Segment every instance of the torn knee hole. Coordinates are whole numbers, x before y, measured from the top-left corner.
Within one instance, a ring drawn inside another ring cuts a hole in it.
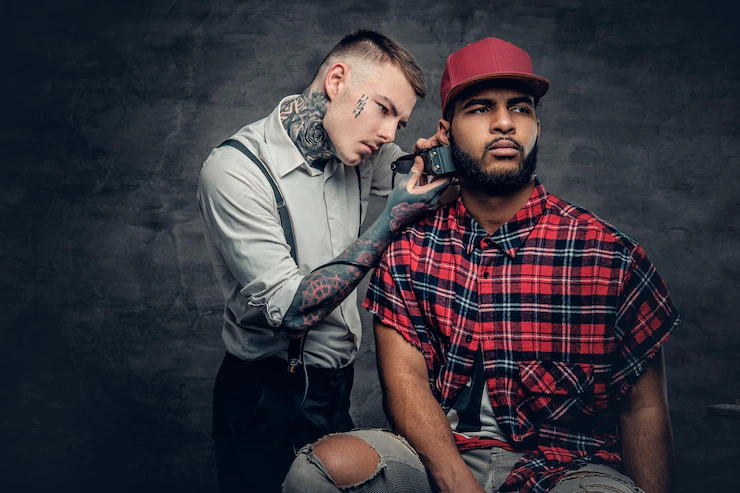
[[[352,486],[368,480],[376,473],[380,463],[380,457],[373,447],[365,441],[352,435],[333,435],[324,438],[315,443],[313,447],[313,455],[319,459],[335,484],[340,487]]]

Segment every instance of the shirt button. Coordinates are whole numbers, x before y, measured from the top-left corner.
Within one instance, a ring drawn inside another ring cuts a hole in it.
[[[472,340],[472,335],[466,335],[466,342],[471,342]]]
[[[488,279],[490,276],[489,272],[485,271],[487,272],[484,272],[483,277],[486,279]]]

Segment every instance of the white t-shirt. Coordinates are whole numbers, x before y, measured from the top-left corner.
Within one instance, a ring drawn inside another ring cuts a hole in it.
[[[456,403],[447,413],[447,417],[453,432],[466,437],[478,437],[494,439],[506,442],[506,439],[498,425],[490,401],[487,382],[484,372],[481,350],[477,352],[471,377],[464,388],[460,390]]]

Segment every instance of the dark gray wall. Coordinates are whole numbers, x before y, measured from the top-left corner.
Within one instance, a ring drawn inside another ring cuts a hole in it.
[[[738,38],[734,19],[714,2],[543,0],[526,2],[348,1],[335,8],[330,1],[216,2],[71,2],[19,2],[3,9],[4,64],[2,113],[3,177],[0,186],[1,238],[0,303],[0,489],[7,491],[216,491],[209,437],[212,383],[224,350],[219,336],[221,303],[204,247],[194,196],[199,167],[210,149],[242,125],[266,115],[282,96],[303,89],[326,52],[344,33],[359,27],[375,28],[394,37],[416,54],[430,81],[430,97],[418,104],[409,126],[397,140],[408,149],[417,137],[433,134],[439,114],[438,81],[447,55],[467,43],[494,34],[530,51],[537,71],[551,80],[552,88],[538,110],[543,125],[539,175],[550,191],[596,212],[639,240],[664,277],[684,318],[667,348],[670,402],[676,438],[680,492],[725,491],[738,487],[731,479],[739,459],[740,421],[709,416],[705,406],[740,399],[738,308],[740,265],[738,249]],[[383,425],[370,336],[359,360],[353,412],[359,426]]]

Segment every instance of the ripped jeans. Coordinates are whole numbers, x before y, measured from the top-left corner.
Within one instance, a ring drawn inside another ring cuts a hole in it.
[[[412,493],[432,493],[436,490],[431,483],[426,471],[417,454],[403,438],[386,431],[374,429],[353,430],[345,434],[355,436],[367,442],[379,455],[379,464],[374,474],[365,481],[351,486],[337,487],[322,463],[313,453],[313,445],[307,445],[300,450],[283,484],[283,493],[309,492],[314,493]],[[549,493],[574,493],[583,492],[606,493],[642,493],[628,477],[607,466],[592,464],[566,474]],[[486,492],[495,493],[505,480],[522,454],[498,448],[465,451],[460,454]]]

